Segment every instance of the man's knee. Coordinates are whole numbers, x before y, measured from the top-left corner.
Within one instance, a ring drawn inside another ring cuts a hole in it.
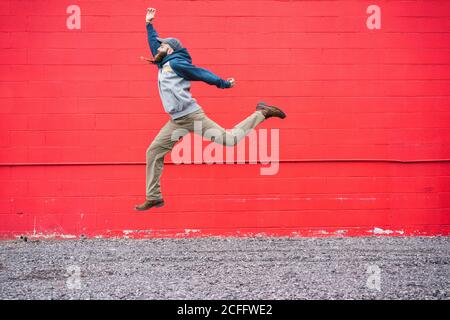
[[[246,132],[243,130],[239,128],[234,128],[229,131],[230,132],[227,131],[226,137],[224,145],[229,146],[234,146],[241,140],[246,136]]]
[[[157,142],[153,141],[149,147],[147,148],[146,155],[147,159],[153,158],[154,157],[162,152],[162,145]]]
[[[233,146],[237,144],[237,140],[236,137],[230,134],[231,135],[226,134],[228,135],[208,136],[207,139],[209,139],[211,141],[224,146]]]
[[[236,136],[231,134],[227,134],[224,139],[223,144],[225,146],[235,146],[237,143],[237,138]]]
[[[224,145],[225,146],[234,146],[237,142],[236,136],[231,132],[227,130],[215,128],[209,128],[211,129],[207,129],[204,133],[204,137],[213,142]]]

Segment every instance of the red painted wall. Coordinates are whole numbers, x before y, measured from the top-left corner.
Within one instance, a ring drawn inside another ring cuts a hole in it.
[[[1,0],[0,8],[0,237],[8,238],[24,234],[46,237],[97,236],[152,237],[157,236],[260,235],[320,236],[405,235],[450,235],[450,1],[150,1],[38,1]],[[209,116],[229,129],[254,110],[257,101],[264,101],[281,106],[289,114],[285,120],[269,119],[258,128],[280,128],[280,169],[276,176],[260,176],[261,164],[193,165],[173,165],[167,155],[162,181],[166,206],[145,213],[133,211],[134,205],[145,201],[145,152],[156,133],[167,120],[158,95],[156,67],[143,64],[138,56],[149,56],[144,17],[147,6],[157,7],[156,27],[161,37],[176,36],[191,52],[194,64],[209,69],[223,78],[234,77],[238,83],[235,88],[224,91],[200,82],[193,83],[192,92]],[[66,8],[73,3],[81,7],[81,30],[68,30]],[[381,29],[369,30],[366,25],[368,5],[381,7]]]

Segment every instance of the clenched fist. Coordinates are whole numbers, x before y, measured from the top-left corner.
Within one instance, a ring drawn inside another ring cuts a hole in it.
[[[228,78],[227,81],[229,81],[231,85],[230,84],[230,88],[234,87],[235,83],[235,79],[233,78]]]
[[[156,13],[156,9],[154,8],[147,8],[146,18],[146,22],[148,23],[152,23]]]

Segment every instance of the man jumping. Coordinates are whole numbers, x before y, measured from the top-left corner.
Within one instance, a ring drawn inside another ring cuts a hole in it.
[[[194,122],[201,123],[202,135],[206,138],[217,143],[229,146],[235,145],[255,127],[266,119],[271,117],[286,118],[285,113],[277,107],[267,105],[263,102],[258,103],[254,112],[231,130],[224,129],[207,116],[190,93],[191,81],[202,81],[222,89],[231,88],[235,85],[235,81],[232,77],[225,80],[207,70],[193,65],[191,57],[186,48],[185,49],[177,38],[159,38],[157,33],[153,26],[153,22],[156,12],[155,8],[148,8],[146,16],[146,26],[149,44],[153,59],[144,59],[158,66],[158,89],[165,111],[172,117],[161,129],[147,150],[146,155],[146,201],[139,205],[135,206],[135,210],[147,210],[153,207],[160,207],[165,204],[161,193],[160,182],[163,166],[164,157],[173,147],[178,140],[172,138],[172,133],[178,129],[185,129],[185,132],[194,132]],[[210,129],[215,129],[216,132],[220,132],[220,136],[210,136],[206,133]]]

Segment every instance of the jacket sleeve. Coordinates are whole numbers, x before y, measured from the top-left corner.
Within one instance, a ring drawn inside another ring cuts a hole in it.
[[[156,39],[158,36],[158,34],[151,23],[146,23],[146,25],[148,40],[149,46],[153,56],[156,56],[157,54],[157,49],[159,48],[160,44],[158,40]]]
[[[211,72],[207,70],[193,65],[187,61],[178,59],[174,59],[170,61],[171,67],[177,75],[187,80],[196,81],[202,81],[207,83],[211,85],[215,85],[219,88],[223,89],[230,88],[231,84],[229,81],[222,79],[216,75]]]

